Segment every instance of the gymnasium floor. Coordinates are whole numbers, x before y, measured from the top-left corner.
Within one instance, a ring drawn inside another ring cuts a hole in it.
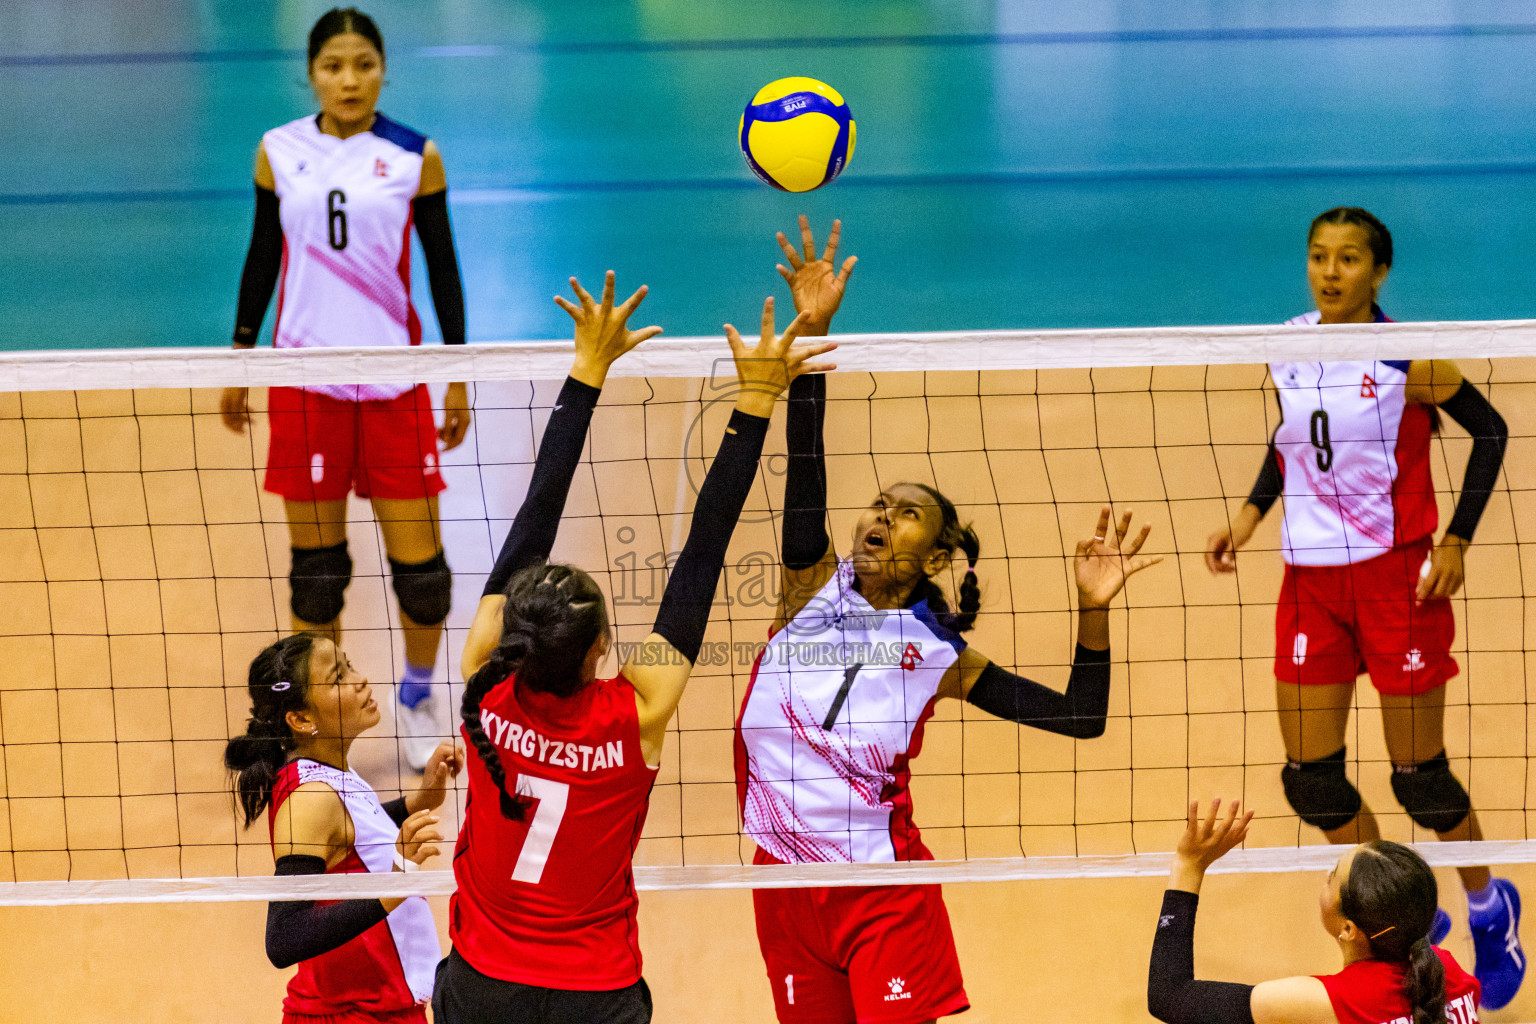
[[[561,336],[563,317],[547,299],[570,273],[653,285],[645,316],[677,335],[709,333],[779,289],[771,236],[798,212],[843,217],[860,265],[840,331],[1276,321],[1308,307],[1300,256],[1307,218],[1337,202],[1368,205],[1394,228],[1400,259],[1384,301],[1398,319],[1525,317],[1536,145],[1524,137],[1536,30],[1517,3],[1400,3],[1389,17],[1370,3],[1168,5],[917,3],[689,4],[374,4],[392,54],[383,109],[436,137],[446,154],[473,341]],[[1136,582],[1112,626],[1118,663],[1108,736],[1080,744],[945,709],[930,727],[915,786],[919,823],[940,858],[1167,850],[1185,797],[1242,793],[1265,813],[1257,843],[1315,842],[1284,809],[1270,673],[1277,523],[1267,522],[1238,581],[1212,581],[1198,562],[1199,544],[1250,482],[1267,426],[1258,368],[839,377],[828,427],[836,506],[857,506],[893,475],[935,480],[979,522],[988,605],[974,644],[1060,686],[1070,638],[1062,557],[1109,498],[1152,520],[1167,562]],[[14,557],[0,585],[13,622],[0,640],[0,733],[6,744],[2,876],[20,879],[266,873],[271,861],[259,834],[236,836],[216,759],[224,737],[244,720],[243,665],[283,621],[286,538],[279,507],[257,487],[264,426],[238,440],[217,424],[215,394],[171,391],[0,396],[0,532]],[[11,5],[0,38],[0,346],[225,345],[248,224],[250,153],[261,130],[307,111],[299,46],[320,5],[124,4],[65,19],[41,1]],[[16,1019],[272,1021],[284,979],[262,957],[259,904],[1,910],[0,976]],[[978,1022],[1140,1020],[1156,880],[955,886],[947,891]],[[1464,673],[1450,686],[1447,737],[1492,839],[1528,836],[1523,556],[1532,536],[1536,365],[1462,363],[1492,393],[1516,437],[1457,604]],[[608,573],[674,537],[681,434],[696,384],[612,384],[556,555]],[[772,1015],[744,892],[647,895],[641,925],[660,1021],[768,1021]],[[737,861],[728,730],[745,675],[701,671],[681,710],[638,859],[657,864]],[[448,647],[455,660],[493,543],[520,496],[547,386],[482,387],[477,434],[446,464],[445,541],[458,576]],[[822,76],[846,92],[862,127],[853,167],[833,189],[797,201],[752,184],[732,147],[736,110],[759,84],[788,73]],[[1201,972],[1238,981],[1334,969],[1336,954],[1314,921],[1312,875],[1214,878],[1199,947]],[[373,528],[359,505],[351,539],[359,564],[346,619],[348,651],[381,684],[396,654]],[[1394,839],[1410,833],[1387,787],[1373,695],[1361,687],[1360,786]],[[362,739],[355,762],[384,791],[400,780],[392,742]],[[709,639],[756,639],[764,625],[750,607],[723,614]],[[1453,430],[1435,459],[1442,491],[1459,482],[1466,442]],[[1471,959],[1454,875],[1443,873],[1457,954]],[[734,555],[774,549],[766,520],[738,530]],[[1535,994],[1486,1020],[1531,1020]],[[643,633],[649,609],[625,606],[621,626]],[[1063,991],[1062,973],[1094,982]],[[1529,894],[1536,872],[1511,871]]]

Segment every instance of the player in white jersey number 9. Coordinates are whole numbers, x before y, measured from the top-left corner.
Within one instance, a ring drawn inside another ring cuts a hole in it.
[[[1252,492],[1229,524],[1210,535],[1206,563],[1215,574],[1236,572],[1236,551],[1248,542],[1265,513],[1283,495],[1282,550],[1286,564],[1276,619],[1275,671],[1281,732],[1288,761],[1281,774],[1286,796],[1299,817],[1337,843],[1369,842],[1381,836],[1375,817],[1346,775],[1346,736],[1357,677],[1366,672],[1379,692],[1393,792],[1414,823],[1446,840],[1481,840],[1481,826],[1469,795],[1448,766],[1444,730],[1446,683],[1460,671],[1451,651],[1456,626],[1449,598],[1463,585],[1464,555],[1498,478],[1508,435],[1507,425],[1480,390],[1464,379],[1455,363],[1443,360],[1273,363],[1269,371],[1281,416]],[[1393,263],[1391,234],[1368,211],[1342,206],[1317,216],[1308,233],[1307,272],[1317,309],[1290,324],[1385,322],[1376,298]],[[1519,897],[1510,881],[1492,878],[1486,866],[1460,867],[1485,1007],[1502,1007],[1515,995],[1526,969],[1518,944]],[[1442,410],[1474,439],[1451,521],[1437,544],[1438,511],[1430,466],[1431,435],[1440,424]],[[1431,940],[1439,942],[1451,925],[1442,912]]]
[[[786,426],[788,462],[784,496],[782,595],[768,644],[757,660],[738,723],[736,760],[744,830],[758,844],[757,863],[870,862],[931,859],[913,819],[909,763],[920,751],[924,725],[940,699],[966,700],[989,713],[1026,725],[1088,740],[1105,730],[1110,681],[1108,607],[1131,575],[1161,560],[1140,554],[1150,528],[1133,529],[1131,513],[1101,512],[1092,538],[1078,542],[1074,558],[1079,640],[1065,694],[996,666],[961,638],[974,624],[981,601],[975,568],[981,542],[947,497],[925,482],[889,482],[859,516],[848,558],[839,558],[827,532],[827,484],[822,435],[826,380],[802,376],[791,385]],[[937,886],[755,890],[754,899],[759,940],[780,1021],[798,1024],[844,1024],[853,1019],[915,1024],[958,1012],[968,1005],[948,920]],[[799,248],[777,236],[788,265],[778,267],[811,334],[826,334],[844,295],[856,259],[837,261],[842,225],[836,221],[820,257],[808,221],[801,217]],[[954,581],[955,609],[939,583]]]

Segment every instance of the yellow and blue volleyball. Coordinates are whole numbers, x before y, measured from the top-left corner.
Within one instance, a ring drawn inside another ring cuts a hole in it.
[[[739,141],[746,163],[755,175],[774,188],[797,193],[810,191],[834,181],[854,154],[857,127],[841,94],[823,82],[803,77],[788,77],[763,86],[746,107],[739,125]]]

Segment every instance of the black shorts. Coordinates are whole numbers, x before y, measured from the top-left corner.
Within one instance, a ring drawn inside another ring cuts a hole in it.
[[[454,950],[437,967],[433,1001],[434,1024],[649,1024],[652,1018],[652,1001],[648,987],[643,979],[625,988],[607,991],[577,991],[539,987],[491,978],[479,972]]]

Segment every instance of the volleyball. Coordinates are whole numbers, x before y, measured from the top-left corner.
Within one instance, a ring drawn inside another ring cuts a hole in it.
[[[852,158],[856,140],[856,125],[841,94],[823,82],[805,77],[789,77],[772,82],[757,92],[745,109],[739,124],[739,142],[747,165],[758,178],[778,190],[799,193],[813,190],[834,181]]]

